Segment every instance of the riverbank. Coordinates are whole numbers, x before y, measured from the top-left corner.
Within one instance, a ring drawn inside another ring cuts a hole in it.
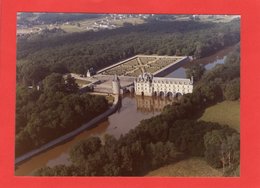
[[[150,98],[137,98],[131,95],[123,96],[122,103],[116,112],[109,116],[106,120],[102,121],[92,128],[84,131],[70,140],[47,150],[29,159],[18,165],[15,171],[15,175],[22,176],[33,175],[33,172],[38,169],[46,166],[50,167],[54,167],[56,165],[69,165],[69,153],[70,148],[80,141],[93,136],[97,136],[102,138],[103,135],[108,134],[112,135],[117,138],[127,133],[131,129],[135,128],[139,124],[141,120],[150,118],[153,116],[158,115],[161,111],[150,111],[147,104],[152,104]],[[207,57],[205,62],[215,64],[215,61],[220,61],[224,63],[224,58],[234,47],[230,48],[226,48],[215,54],[209,57]],[[163,109],[163,100],[162,103],[158,103],[157,107],[153,106],[153,110],[154,108]],[[186,70],[182,67],[173,72],[177,72],[181,69]],[[172,77],[176,77],[176,73],[170,76]],[[205,58],[200,59],[204,62]],[[181,78],[184,75],[180,75]]]
[[[33,150],[15,159],[15,165],[16,165],[34,156],[51,148],[70,139],[74,137],[83,131],[92,127],[96,124],[116,111],[118,107],[119,101],[119,96],[117,95],[114,96],[115,99],[112,105],[108,110],[96,117],[91,120],[85,124],[75,130],[60,137],[44,145],[39,148]]]
[[[161,113],[158,111],[151,111],[145,110],[146,106],[141,105],[146,103],[146,98],[138,97],[129,94],[122,96],[122,100],[118,105],[117,111],[106,118],[93,127],[94,128],[87,129],[71,139],[67,141],[57,145],[39,154],[32,157],[16,166],[15,173],[16,176],[33,176],[35,171],[40,168],[48,166],[49,167],[53,167],[57,165],[70,165],[69,154],[70,149],[76,144],[81,141],[93,136],[99,137],[102,139],[104,135],[108,134],[113,136],[118,139],[122,135],[126,134],[132,129],[139,125],[141,120],[148,119]],[[142,101],[140,105],[140,100],[144,100]],[[156,108],[161,109],[159,106]]]

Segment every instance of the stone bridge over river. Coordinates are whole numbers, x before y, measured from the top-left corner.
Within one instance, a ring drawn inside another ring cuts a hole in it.
[[[182,95],[188,93],[192,93],[193,89],[193,78],[189,79],[179,78],[171,78],[157,77],[153,77],[153,75],[148,73],[144,73],[137,78],[136,79],[134,83],[135,88],[135,93],[136,95],[149,96],[176,96],[180,94]]]

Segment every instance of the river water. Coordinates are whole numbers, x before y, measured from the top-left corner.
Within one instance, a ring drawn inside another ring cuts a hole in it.
[[[125,95],[121,101],[121,105],[117,112],[111,115],[105,120],[99,123],[98,125],[91,129],[83,132],[67,142],[54,147],[24,162],[16,167],[15,171],[15,175],[21,176],[28,175],[33,175],[33,172],[38,169],[45,166],[53,167],[53,166],[61,164],[70,164],[69,157],[68,153],[69,153],[70,148],[80,141],[85,139],[91,136],[98,136],[102,139],[105,134],[110,134],[117,138],[126,133],[131,129],[135,128],[139,124],[141,120],[147,119],[160,113],[164,106],[173,102],[169,99],[164,99],[148,97],[139,97],[131,95]],[[226,55],[234,49],[233,46],[224,49],[211,56],[193,61],[165,76],[166,77],[186,78],[185,70],[193,63],[204,64],[206,69],[208,70],[212,68],[217,64],[223,64],[225,59]]]
[[[185,72],[188,67],[195,63],[202,64],[203,64],[206,70],[209,70],[216,66],[215,65],[219,64],[223,64],[225,61],[225,57],[226,59],[227,54],[234,50],[234,47],[236,46],[231,46],[226,48],[222,50],[221,50],[214,54],[210,56],[192,61],[189,63],[188,63],[182,67],[181,67],[167,75],[165,77],[185,78],[186,78],[186,74]]]
[[[110,134],[117,138],[126,133],[131,129],[135,128],[141,120],[146,119],[159,114],[165,105],[172,103],[172,100],[166,98],[166,99],[146,97],[139,97],[128,94],[122,98],[120,108],[115,113],[111,115],[105,120],[101,122],[95,127],[89,130],[87,130],[78,135],[71,140],[63,144],[54,147],[26,161],[20,165],[18,165],[15,171],[15,175],[31,175],[37,169],[46,166],[52,167],[56,165],[63,164],[70,164],[69,157],[68,153],[71,147],[81,140],[83,140],[91,136],[98,136],[102,139],[105,134]]]

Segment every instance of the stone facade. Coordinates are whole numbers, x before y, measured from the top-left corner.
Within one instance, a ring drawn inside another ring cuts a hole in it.
[[[116,95],[119,95],[120,93],[120,89],[121,89],[120,85],[120,81],[118,76],[116,75],[114,75],[114,77],[112,81],[112,93]]]
[[[94,69],[92,67],[89,69],[88,70],[86,74],[86,77],[92,77],[95,73]]]
[[[135,92],[136,95],[151,96],[176,96],[180,94],[182,95],[188,93],[192,93],[193,89],[193,78],[189,79],[177,78],[175,78],[153,77],[153,75],[149,73],[145,73],[139,76],[138,76],[134,82]]]

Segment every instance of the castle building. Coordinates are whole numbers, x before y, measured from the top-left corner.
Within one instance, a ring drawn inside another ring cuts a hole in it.
[[[172,96],[172,97],[189,93],[192,93],[193,89],[193,78],[189,79],[179,78],[171,78],[157,77],[153,77],[153,75],[149,73],[145,73],[141,75],[140,75],[135,79],[134,83],[135,93],[136,95],[149,96]]]

